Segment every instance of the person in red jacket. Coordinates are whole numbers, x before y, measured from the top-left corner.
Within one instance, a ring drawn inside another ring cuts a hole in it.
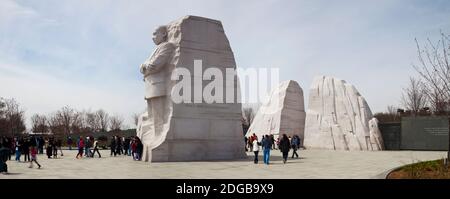
[[[131,151],[133,159],[136,160],[136,156],[137,142],[135,137],[132,138],[131,147]]]
[[[38,152],[36,147],[35,146],[31,146],[30,155],[31,153],[31,159],[29,168],[32,168],[33,166],[33,162],[35,162],[38,166],[38,168],[41,168],[41,166],[37,161],[37,152]]]
[[[78,144],[78,151],[79,151],[76,157],[78,160],[78,158],[82,158],[83,156],[83,151],[85,146],[83,138],[80,136]]]

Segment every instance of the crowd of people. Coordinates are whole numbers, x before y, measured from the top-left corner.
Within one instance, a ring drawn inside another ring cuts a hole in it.
[[[139,138],[135,136],[127,137],[122,137],[115,135],[117,136],[112,136],[109,146],[110,150],[110,155],[115,157],[119,155],[131,156],[135,160],[141,160],[143,148],[143,144]],[[78,159],[85,157],[89,157],[93,158],[96,152],[101,159],[99,140],[92,137],[87,137],[84,139],[80,136],[76,142],[78,150],[76,157]],[[68,141],[73,142],[69,138]]]
[[[45,149],[47,158],[58,158],[58,151],[63,157],[62,144],[62,140],[54,138],[53,136],[44,137],[40,136],[31,136],[5,137],[0,138],[0,172],[7,172],[7,168],[6,161],[11,159],[15,154],[15,161],[20,162],[23,156],[23,162],[29,162],[31,169],[35,163],[40,169],[41,167],[37,160],[37,154],[43,154]],[[249,137],[245,137],[245,150],[254,152],[254,163],[257,164],[260,147],[262,148],[264,164],[269,164],[270,158],[270,151],[278,149],[282,153],[283,163],[287,161],[289,152],[292,148],[292,154],[291,158],[299,157],[297,151],[300,147],[300,137],[297,135],[287,137],[286,133],[276,139],[271,135],[265,135],[260,139],[254,134]],[[142,157],[143,148],[143,144],[137,136],[123,137],[116,135],[111,137],[109,144],[110,151],[110,155],[115,157],[120,155],[131,156],[133,160],[139,161]],[[89,136],[84,138],[81,136],[75,141],[78,151],[76,160],[84,157],[94,158],[96,153],[100,159],[101,157],[99,139]],[[70,136],[66,141],[70,151],[74,142]],[[103,144],[102,148],[107,148]]]
[[[301,141],[299,135],[289,136],[289,137],[285,134],[275,140],[273,135],[266,135],[262,136],[261,140],[259,140],[255,133],[249,137],[245,137],[245,144],[246,142],[245,150],[254,152],[254,163],[257,164],[258,162],[258,156],[260,149],[261,145],[263,152],[263,158],[264,164],[269,164],[270,156],[270,151],[272,150],[279,149],[282,154],[283,164],[287,162],[288,155],[291,148],[293,152],[291,158],[298,158],[299,156],[297,152],[300,148]]]
[[[37,154],[44,154],[44,148],[46,153],[47,158],[52,159],[58,158],[58,155],[63,156],[62,144],[62,140],[51,136],[46,137],[40,136],[26,136],[8,137],[4,136],[0,138],[0,173],[8,173],[8,168],[6,162],[14,157],[16,162],[30,162],[30,169],[36,164],[40,169],[42,166],[37,160]],[[131,156],[133,160],[141,160],[143,149],[143,145],[140,139],[136,136],[122,137],[116,135],[111,138],[109,145],[111,153],[110,156],[116,156],[120,155]],[[70,151],[75,143],[78,150],[78,152],[75,158],[80,159],[84,157],[93,158],[97,154],[100,159],[101,157],[100,148],[106,148],[106,146],[100,146],[99,138],[89,137],[90,136],[84,138],[81,136],[75,141],[69,136],[66,143]]]
[[[56,140],[52,137],[45,139],[40,136],[31,136],[9,137],[3,136],[0,140],[0,160],[1,158],[0,167],[0,172],[7,173],[7,166],[6,161],[11,160],[13,155],[15,155],[15,161],[21,162],[21,157],[23,157],[23,162],[29,162],[31,169],[35,162],[40,169],[41,167],[37,160],[37,154],[42,153],[45,145],[47,149],[47,154],[49,157],[53,155],[57,157],[57,152],[58,140]],[[62,151],[59,146],[60,151]]]

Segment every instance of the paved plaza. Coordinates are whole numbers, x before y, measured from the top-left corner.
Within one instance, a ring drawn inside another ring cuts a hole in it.
[[[246,153],[250,156],[246,160],[228,161],[198,162],[175,162],[153,163],[134,161],[128,156],[109,157],[109,151],[101,151],[103,158],[91,158],[75,159],[76,151],[64,150],[64,156],[54,159],[48,159],[43,155],[38,155],[38,161],[42,164],[43,168],[28,168],[29,163],[8,161],[9,175],[0,175],[0,179],[8,178],[13,179],[59,179],[88,178],[97,179],[110,178],[114,179],[161,178],[179,178],[183,179],[202,178],[290,178],[298,179],[311,178],[380,178],[384,172],[396,167],[414,162],[437,159],[446,156],[446,152],[434,151],[344,151],[310,150],[303,150],[299,152],[301,159],[289,159],[286,164],[282,164],[281,153],[277,150],[271,152],[271,165],[263,165],[261,155],[259,164],[253,164],[253,153]]]

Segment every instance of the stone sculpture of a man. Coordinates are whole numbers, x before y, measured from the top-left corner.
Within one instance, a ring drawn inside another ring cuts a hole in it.
[[[156,137],[160,135],[163,130],[165,111],[165,104],[167,92],[166,84],[167,82],[168,66],[173,54],[175,48],[173,44],[168,41],[168,32],[166,26],[160,26],[154,31],[152,39],[157,46],[153,53],[140,67],[140,72],[144,75],[145,87],[145,97],[147,104],[148,117],[153,124],[152,132],[143,132],[142,138],[145,144],[146,141],[144,137],[149,133]]]

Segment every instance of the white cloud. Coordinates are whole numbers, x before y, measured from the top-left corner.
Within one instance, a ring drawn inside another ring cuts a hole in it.
[[[25,70],[20,65],[0,64],[0,93],[2,93],[2,97],[10,98],[14,98],[24,106],[28,117],[35,113],[45,114],[55,111],[67,105],[78,110],[96,110],[102,108],[106,110],[112,114],[116,113],[121,115],[126,119],[127,125],[131,126],[132,122],[131,115],[143,110],[145,106],[145,101],[138,94],[138,89],[128,89],[129,83],[124,83],[124,85],[116,87],[114,86],[103,88],[92,85],[85,85],[50,76],[42,72]],[[133,85],[137,88],[141,87],[138,85]]]
[[[424,38],[439,34],[439,29],[450,33],[450,6],[444,1],[443,5],[416,1],[282,1],[244,1],[237,3],[226,1],[118,1],[106,0],[90,1],[86,0],[70,1],[48,0],[44,2],[1,0],[0,8],[0,83],[9,87],[0,87],[0,96],[17,98],[28,109],[27,114],[53,111],[64,105],[70,105],[79,109],[102,108],[122,114],[126,118],[145,107],[143,96],[143,84],[137,68],[153,49],[151,34],[153,28],[188,14],[208,17],[221,20],[234,52],[238,67],[280,67],[281,80],[295,79],[303,87],[307,102],[309,85],[315,75],[332,75],[352,83],[365,97],[374,112],[383,111],[387,105],[398,105],[401,89],[406,85],[408,77],[415,74],[410,64],[415,61],[414,37]]]

